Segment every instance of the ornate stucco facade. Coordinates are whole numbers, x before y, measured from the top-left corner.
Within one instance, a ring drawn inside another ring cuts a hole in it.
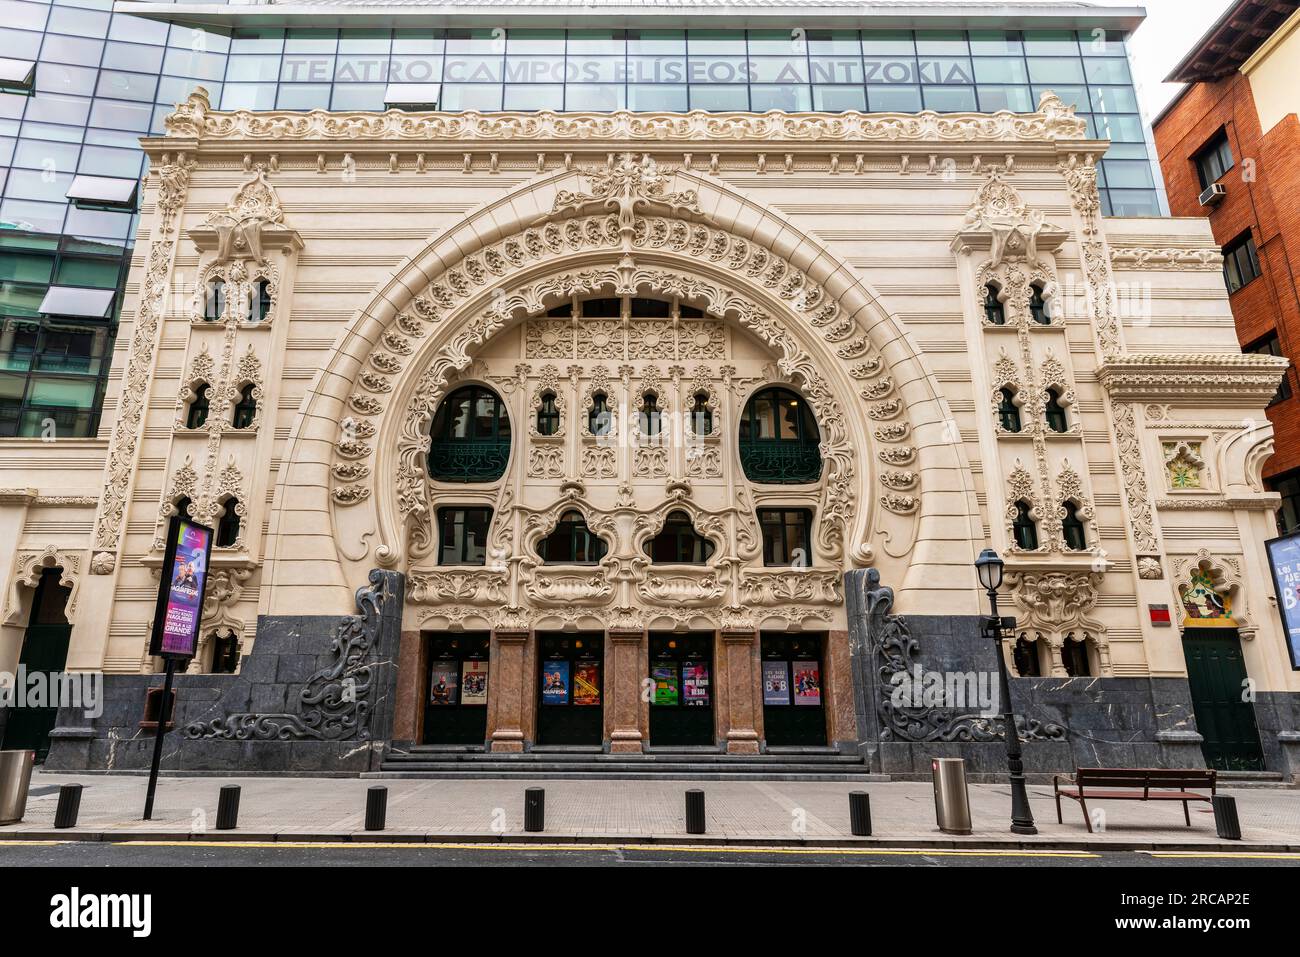
[[[72,590],[70,667],[124,676],[157,672],[146,651],[167,521],[183,500],[200,523],[238,512],[238,537],[213,552],[203,647],[190,686],[212,692],[186,733],[198,740],[273,737],[318,675],[280,676],[279,701],[248,698],[263,640],[284,655],[284,622],[298,622],[296,650],[325,656],[367,582],[374,620],[401,615],[374,753],[422,739],[429,666],[420,634],[491,634],[487,749],[525,751],[536,741],[538,633],[603,634],[603,743],[617,753],[652,747],[643,688],[651,633],[712,635],[717,748],[742,755],[764,748],[760,635],[821,635],[827,742],[849,748],[873,739],[852,664],[867,657],[845,599],[873,567],[905,622],[972,621],[985,608],[971,562],[989,544],[1007,558],[1007,608],[1046,679],[1067,679],[1071,642],[1085,650],[1088,676],[1143,684],[1186,676],[1178,626],[1186,592],[1208,577],[1228,600],[1255,687],[1289,701],[1300,689],[1280,632],[1262,542],[1272,535],[1275,498],[1260,482],[1272,435],[1264,413],[1285,361],[1239,353],[1221,279],[1221,257],[1201,220],[1101,218],[1094,164],[1105,148],[1050,94],[1033,114],[522,114],[218,112],[197,92],[151,138],[141,231],[99,439],[0,441],[0,567],[7,578],[0,667],[16,660],[25,606],[42,567],[58,567]],[[822,466],[817,480],[782,485],[750,480],[741,462],[737,428],[755,391],[775,384],[803,397],[818,425]],[[498,394],[512,426],[504,475],[479,482],[445,482],[429,474],[430,428],[440,401],[467,384]],[[438,511],[451,505],[492,509],[484,566],[440,565]],[[809,562],[766,566],[758,509],[804,509],[813,516]],[[546,562],[540,544],[574,510],[608,549],[595,565]],[[679,512],[713,548],[704,564],[652,563],[645,546]],[[104,764],[103,729],[61,728],[68,763]],[[233,636],[243,656],[240,675],[202,678],[217,637]],[[610,401],[613,429],[595,435],[587,417],[597,392]],[[636,412],[650,393],[668,426],[647,437]],[[594,298],[623,304],[597,318],[564,308]],[[192,428],[186,411],[204,385],[211,410]],[[536,428],[544,397],[558,409],[558,429]],[[1175,608],[1175,628],[1153,627],[1151,605]],[[252,422],[232,425],[233,407],[251,394]],[[224,306],[211,315],[211,284],[224,283]],[[238,303],[262,300],[256,322]],[[1188,718],[1160,733],[1190,735]],[[704,403],[708,433],[689,412]]]

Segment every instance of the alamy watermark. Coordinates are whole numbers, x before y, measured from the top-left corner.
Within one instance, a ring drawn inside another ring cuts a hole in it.
[[[47,708],[80,709],[86,718],[99,718],[103,712],[103,673],[94,671],[74,672],[28,670],[25,665],[19,665],[17,672],[0,671],[0,708]]]

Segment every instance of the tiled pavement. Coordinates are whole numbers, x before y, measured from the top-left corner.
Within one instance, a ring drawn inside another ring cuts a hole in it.
[[[936,829],[932,787],[925,782],[849,783],[754,781],[699,783],[656,779],[596,781],[388,780],[388,816],[382,840],[507,840],[523,838],[523,797],[526,786],[544,786],[546,819],[545,840],[685,840],[684,790],[698,786],[707,794],[707,840],[774,843],[868,842],[901,846],[964,845],[1139,847],[1267,847],[1278,850],[1300,850],[1300,789],[1258,788],[1224,791],[1236,797],[1244,841],[1220,842],[1208,804],[1192,804],[1192,828],[1185,827],[1178,803],[1101,802],[1105,829],[1088,836],[1077,803],[1063,801],[1064,824],[1057,824],[1050,786],[1030,785],[1029,792],[1040,835],[1022,838],[1008,833],[1010,799],[1007,785],[970,785],[974,833],[968,837],[945,835]],[[34,774],[24,822],[0,828],[0,840],[37,836],[115,840],[149,837],[236,838],[279,841],[380,839],[363,831],[366,790],[377,782],[363,779],[162,777],[152,822],[141,821],[146,784],[143,776],[38,773]],[[52,832],[58,785],[75,782],[85,785],[77,829]],[[214,833],[218,788],[231,782],[242,787],[238,830]],[[857,789],[870,793],[874,836],[856,839],[850,835],[847,792]]]

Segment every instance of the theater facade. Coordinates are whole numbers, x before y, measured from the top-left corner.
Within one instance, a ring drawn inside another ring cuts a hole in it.
[[[1101,217],[1097,162],[1108,147],[1052,92],[1025,113],[223,111],[197,90],[143,144],[149,159],[139,234],[99,439],[1,441],[5,654],[20,646],[37,590],[61,588],[71,632],[68,668],[107,673],[107,706],[96,718],[62,709],[51,735],[50,767],[119,769],[147,764],[159,663],[146,652],[168,520],[179,513],[216,529],[200,654],[179,681],[170,768],[353,773],[398,767],[404,758],[451,749],[501,756],[560,748],[631,756],[678,748],[743,757],[795,748],[858,755],[876,771],[922,774],[933,754],[961,753],[996,771],[1002,726],[973,703],[898,698],[902,675],[990,674],[995,658],[979,627],[987,606],[971,563],[988,546],[1007,561],[1001,609],[1018,620],[1004,647],[1031,770],[1090,763],[1199,765],[1295,774],[1300,685],[1279,621],[1262,542],[1274,536],[1277,499],[1260,481],[1273,442],[1265,411],[1286,361],[1239,352],[1217,251],[1204,220]]]

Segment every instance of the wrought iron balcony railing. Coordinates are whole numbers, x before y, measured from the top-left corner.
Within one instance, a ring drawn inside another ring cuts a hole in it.
[[[741,441],[740,454],[742,467],[747,478],[753,482],[784,484],[816,482],[819,478],[822,470],[822,461],[818,445],[794,442]]]
[[[509,439],[480,441],[443,439],[432,442],[428,458],[430,475],[436,480],[450,482],[479,482],[492,481],[504,475],[510,455],[510,443]]]

